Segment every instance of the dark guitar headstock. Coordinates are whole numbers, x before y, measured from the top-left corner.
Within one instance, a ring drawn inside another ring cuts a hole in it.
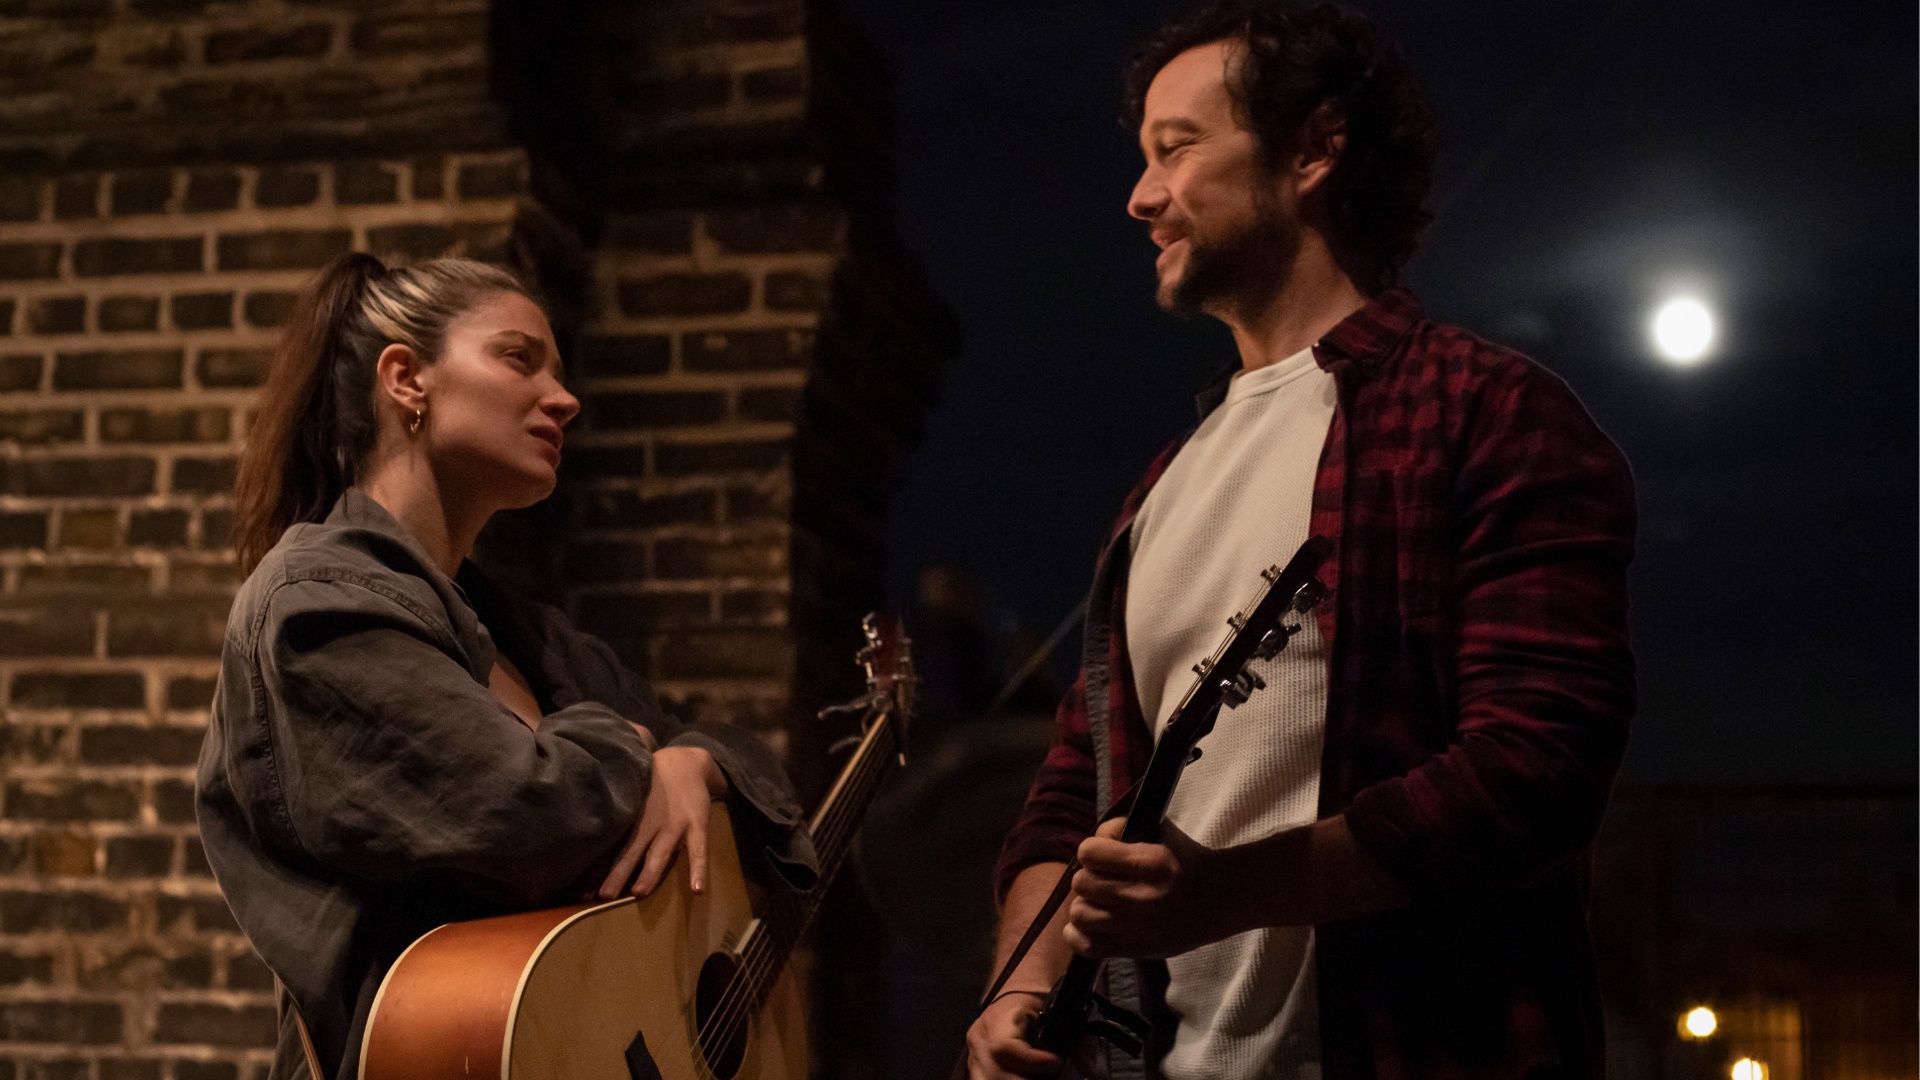
[[[904,724],[913,714],[918,681],[911,656],[911,642],[900,620],[895,616],[874,612],[862,619],[862,631],[867,642],[855,656],[865,672],[870,703],[889,711]]]

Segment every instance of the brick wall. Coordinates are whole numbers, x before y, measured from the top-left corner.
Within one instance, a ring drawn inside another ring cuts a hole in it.
[[[885,497],[953,345],[951,321],[889,234],[883,80],[872,57],[828,8],[791,2],[328,0],[0,0],[0,761],[0,1078],[240,1080],[263,1074],[272,1028],[272,981],[228,916],[193,833],[191,781],[233,578],[228,487],[275,328],[315,266],[350,248],[406,259],[458,253],[512,265],[544,285],[585,406],[556,499],[499,523],[488,550],[615,643],[681,713],[751,724],[792,753],[802,779],[823,736],[808,722],[814,707],[851,687],[855,618],[879,599]]]

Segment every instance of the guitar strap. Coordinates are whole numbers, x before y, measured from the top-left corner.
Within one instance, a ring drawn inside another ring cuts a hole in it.
[[[308,1029],[297,1003],[285,986],[276,975],[275,983],[278,996],[285,1004],[294,1021],[301,1043],[304,1055],[312,1080],[326,1080],[326,1074],[322,1071],[316,1051]]]

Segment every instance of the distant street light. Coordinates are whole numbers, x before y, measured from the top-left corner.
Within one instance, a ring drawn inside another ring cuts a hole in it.
[[[1718,1027],[1717,1017],[1713,1010],[1703,1005],[1689,1011],[1682,1016],[1680,1024],[1681,1033],[1683,1037],[1697,1040],[1709,1038],[1714,1034]],[[1737,1080],[1760,1080],[1760,1078],[1737,1078]]]
[[[1731,1066],[1731,1074],[1732,1080],[1767,1080],[1768,1070],[1764,1063],[1751,1058],[1742,1058]]]
[[[1713,315],[1700,300],[1682,297],[1669,300],[1658,309],[1652,323],[1652,337],[1661,358],[1676,366],[1691,366],[1704,358],[1715,338],[1716,327]]]

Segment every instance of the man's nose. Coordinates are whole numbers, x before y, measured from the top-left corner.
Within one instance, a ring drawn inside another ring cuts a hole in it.
[[[1167,200],[1165,184],[1157,177],[1155,168],[1148,167],[1142,173],[1131,193],[1127,205],[1127,210],[1130,215],[1140,220],[1151,221],[1164,210]]]

